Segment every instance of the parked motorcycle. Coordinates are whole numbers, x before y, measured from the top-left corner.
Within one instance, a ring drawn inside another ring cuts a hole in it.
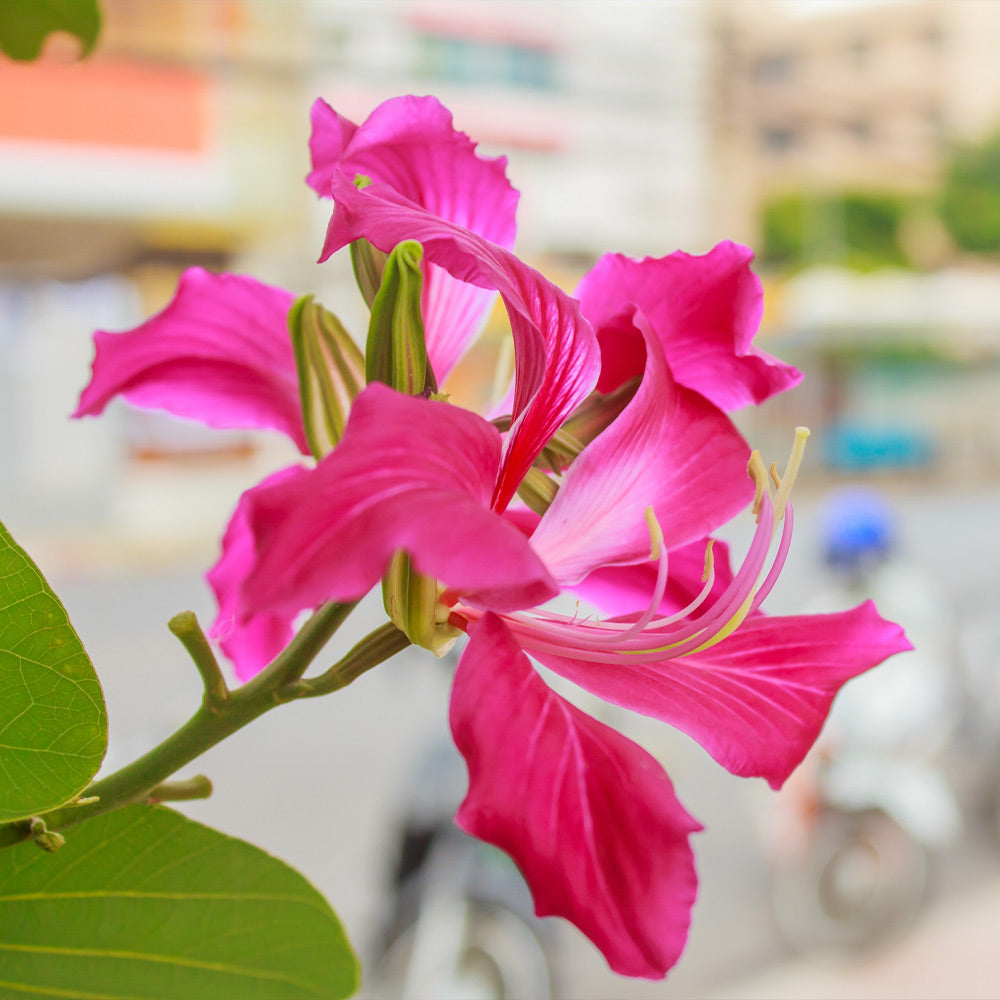
[[[530,892],[512,861],[502,852],[463,833],[452,820],[467,786],[464,764],[452,743],[443,739],[428,747],[406,787],[406,794],[396,839],[396,856],[389,882],[389,904],[365,983],[364,995],[381,1000],[506,1000],[511,997],[549,1000],[553,993],[553,942],[551,929],[534,917]]]
[[[836,497],[827,512],[825,560],[838,585],[829,603],[843,607],[872,596],[885,616],[902,623],[916,649],[898,656],[847,685],[838,696],[821,741],[787,785],[780,799],[784,808],[775,825],[771,900],[774,919],[783,938],[795,951],[852,950],[876,946],[900,934],[919,913],[928,891],[932,864],[939,851],[956,840],[962,828],[961,808],[947,769],[947,757],[964,714],[961,675],[954,661],[954,634],[943,602],[924,578],[898,556],[891,513],[879,496],[856,492]]]

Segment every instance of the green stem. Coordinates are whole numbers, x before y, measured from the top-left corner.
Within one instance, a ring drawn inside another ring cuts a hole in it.
[[[277,702],[261,695],[254,698],[244,697],[242,689],[238,689],[220,706],[202,705],[188,721],[160,744],[116,772],[91,784],[85,793],[87,804],[63,806],[40,816],[49,829],[57,830],[132,803],[146,800],[151,790],[165,782],[178,770],[227,737],[275,706]],[[21,823],[0,826],[0,847],[22,840],[25,833]]]
[[[314,697],[324,695],[345,687],[366,672],[411,645],[405,634],[392,623],[387,623],[374,631],[358,643],[339,661],[322,674],[316,677],[299,681],[296,690],[296,697]]]
[[[202,676],[206,699],[215,702],[223,702],[229,697],[229,691],[223,675],[213,651],[194,613],[190,611],[184,611],[171,618],[168,623],[168,628],[182,643]]]
[[[306,622],[281,653],[263,670],[238,690],[244,692],[272,691],[276,694],[286,685],[302,677],[308,667],[328,641],[357,605],[357,601],[343,604],[332,603],[321,606]]]
[[[187,779],[163,782],[150,790],[147,797],[148,802],[182,801],[209,798],[213,790],[212,783],[207,776],[200,774]]]
[[[212,672],[201,662],[198,667],[206,681],[206,692],[200,707],[184,725],[154,748],[121,769],[91,784],[78,803],[60,807],[32,820],[42,822],[47,830],[57,830],[132,803],[148,800],[178,770],[261,715],[280,704],[300,698],[317,696],[342,688],[357,677],[409,645],[409,640],[391,624],[380,627],[356,645],[341,661],[313,680],[301,678],[311,661],[354,606],[327,605],[317,611],[278,658],[248,683],[228,693],[224,700],[212,695]],[[11,845],[33,835],[30,823],[16,822],[0,825],[0,847]],[[185,626],[180,630],[190,637],[193,633]],[[197,650],[198,639],[190,640]]]

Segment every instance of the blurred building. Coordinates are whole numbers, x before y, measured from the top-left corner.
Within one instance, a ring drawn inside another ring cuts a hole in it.
[[[941,181],[957,146],[989,138],[1000,129],[1000,74],[995,53],[1000,31],[1000,5],[989,0],[895,0],[878,4],[761,2],[714,5],[714,146],[718,155],[717,208],[734,237],[760,249],[774,269],[768,289],[767,327],[782,338],[774,350],[793,359],[809,374],[805,385],[748,417],[753,441],[776,440],[790,421],[805,421],[817,432],[813,450],[830,471],[850,476],[936,476],[963,482],[994,477],[1000,472],[1000,437],[983,405],[1000,391],[1000,315],[995,307],[996,261],[961,258],[951,245],[935,208]]]
[[[598,253],[615,249],[634,255],[705,250],[722,235],[711,228],[708,7],[694,0],[578,4],[549,0],[384,0],[100,0],[105,24],[94,55],[78,63],[70,39],[51,37],[43,61],[26,65],[0,60],[0,410],[0,502],[30,522],[135,518],[191,526],[193,509],[217,526],[218,512],[209,500],[165,500],[184,462],[199,462],[201,481],[233,462],[244,486],[259,446],[256,437],[210,433],[119,407],[106,420],[64,424],[86,378],[93,328],[125,329],[166,304],[181,268],[194,264],[245,272],[298,291],[313,291],[363,333],[363,308],[342,262],[315,265],[329,211],[306,186],[310,104],[318,95],[359,122],[383,99],[402,93],[435,93],[486,153],[509,155],[509,175],[521,191],[519,251],[569,286]]]
[[[420,0],[374,4],[359,0],[334,3],[312,0],[311,15],[324,48],[337,53],[315,79],[314,91],[360,119],[380,100],[401,92],[433,93],[454,111],[456,122],[489,152],[508,155],[512,180],[523,191],[518,245],[526,252],[591,257],[612,248],[631,253],[663,253],[675,248],[706,249],[712,238],[708,224],[709,194],[705,169],[709,151],[707,52],[708,8],[699,2],[568,3],[550,0],[478,0],[469,3]]]
[[[720,210],[730,219],[737,236],[756,243],[761,206],[772,196],[790,191],[820,193],[849,191],[926,193],[935,187],[953,144],[981,139],[1000,127],[1000,76],[996,61],[996,42],[1000,34],[1000,6],[991,0],[898,0],[889,3],[816,5],[762,2],[715,5],[715,142],[726,185],[720,185]]]
[[[294,60],[306,34],[296,5],[247,3],[231,0],[102,0],[103,28],[94,56],[77,62],[75,39],[50,37],[43,60],[25,65],[0,58],[0,341],[5,346],[0,371],[0,458],[5,472],[0,488],[6,516],[37,524],[115,520],[128,502],[130,460],[155,450],[162,433],[156,421],[114,413],[107,422],[85,421],[69,429],[65,421],[87,376],[93,328],[125,329],[167,302],[180,268],[195,263],[221,268],[263,244],[275,248],[276,269],[280,269],[281,248],[297,243],[308,222],[309,199],[301,189],[308,124],[301,106],[301,79]],[[202,453],[209,441],[179,427],[165,442],[167,451]],[[222,454],[245,450],[238,436],[220,439]]]

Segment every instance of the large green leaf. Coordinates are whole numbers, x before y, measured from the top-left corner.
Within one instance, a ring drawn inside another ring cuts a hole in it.
[[[65,829],[67,844],[55,854],[46,854],[29,841],[0,852],[0,995],[121,1000],[283,1000],[345,998],[357,988],[358,966],[337,917],[319,893],[295,871],[257,848],[189,820],[168,808],[134,805]]]
[[[96,0],[0,0],[0,49],[13,59],[30,62],[38,57],[45,39],[51,32],[64,31],[76,36],[82,44],[81,56],[87,55],[95,44],[100,28],[100,15]]]
[[[107,721],[101,688],[92,665],[61,604],[33,562],[0,523],[0,823],[39,814],[67,802],[85,788],[99,768],[107,747]]]

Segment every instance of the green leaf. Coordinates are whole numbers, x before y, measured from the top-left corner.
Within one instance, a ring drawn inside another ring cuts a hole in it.
[[[101,20],[96,0],[0,0],[0,49],[14,60],[29,61],[38,58],[45,40],[51,32],[64,31],[77,37],[82,44],[81,57],[85,56],[92,50],[99,32]]]
[[[92,665],[61,604],[33,562],[0,523],[0,823],[40,814],[68,802],[85,788],[99,768],[107,747],[107,721],[101,688]]]
[[[358,985],[358,966],[338,919],[321,895],[294,870],[257,848],[189,820],[167,808],[135,805],[88,820],[66,830],[67,844],[56,854],[46,854],[28,841],[0,852],[0,996],[68,997],[107,1000],[294,1000],[301,997],[334,1000],[350,995]]]

